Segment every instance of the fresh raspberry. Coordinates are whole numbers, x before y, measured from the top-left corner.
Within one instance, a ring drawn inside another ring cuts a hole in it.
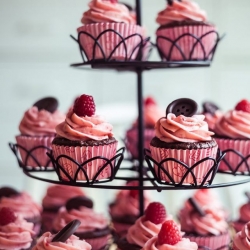
[[[2,207],[0,210],[0,225],[3,226],[4,226],[10,223],[15,221],[16,219],[16,218],[15,214],[13,210],[7,207]]]
[[[129,195],[134,198],[138,198],[139,194],[139,191],[137,190],[130,190]]]
[[[151,97],[147,97],[144,101],[144,103],[146,106],[149,105],[156,105],[156,104],[155,100]]]
[[[241,101],[236,105],[235,110],[242,111],[250,113],[250,102],[247,100],[245,99]]]
[[[166,210],[163,204],[159,202],[151,202],[146,209],[145,214],[145,219],[150,221],[155,224],[159,224],[165,221],[167,216]]]
[[[163,223],[160,231],[158,235],[158,244],[161,245],[166,244],[170,245],[174,245],[178,243],[182,238],[181,233],[176,223],[172,220],[168,220]]]
[[[95,105],[93,97],[88,95],[83,94],[75,100],[73,108],[74,113],[75,113],[79,116],[93,116],[95,113]]]

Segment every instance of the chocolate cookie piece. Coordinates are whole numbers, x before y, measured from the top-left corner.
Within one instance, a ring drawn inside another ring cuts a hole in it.
[[[0,189],[0,199],[3,197],[9,197],[18,196],[20,193],[16,190],[10,187],[3,187],[1,188]]]
[[[52,97],[48,97],[41,99],[37,101],[37,102],[32,105],[37,107],[39,111],[43,109],[51,113],[53,113],[57,110],[58,106],[58,102],[56,98]]]
[[[84,196],[79,196],[75,197],[67,201],[66,206],[67,211],[71,211],[69,210],[74,209],[78,210],[81,207],[93,208],[93,201],[90,199]]]
[[[78,220],[74,220],[69,223],[61,230],[56,234],[52,240],[52,242],[64,242],[73,234],[74,234],[78,227],[80,226],[81,222]]]
[[[215,104],[211,102],[204,102],[202,105],[203,109],[203,113],[209,113],[213,115],[214,115],[217,110],[219,110],[219,107]]]

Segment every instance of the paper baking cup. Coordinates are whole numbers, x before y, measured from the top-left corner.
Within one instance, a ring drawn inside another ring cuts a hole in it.
[[[137,159],[138,157],[138,129],[136,128],[132,129],[131,129],[126,132],[126,147],[128,151],[129,151],[133,158]],[[155,135],[155,130],[153,129],[149,129],[145,128],[144,131],[144,148],[149,149],[151,140]]]
[[[74,147],[75,146],[66,146],[52,145],[53,155],[55,159],[60,156],[65,155],[71,158],[69,159],[65,157],[60,157],[58,161],[60,165],[69,175],[73,180],[79,167],[75,162],[71,160],[72,159],[76,161],[79,164],[81,164],[92,158],[97,157],[103,157],[109,160],[113,158],[116,154],[117,146],[118,142],[114,142],[107,145],[91,146],[81,146],[83,147],[78,146]],[[95,159],[86,164],[83,165],[89,180],[92,180],[100,169],[102,168],[107,161],[103,159]],[[107,164],[107,165],[98,176],[97,180],[110,178],[111,174],[111,164]],[[76,180],[87,180],[85,176],[84,171],[80,170],[77,175]],[[70,179],[65,175],[60,168],[59,172],[62,179],[66,181],[70,181]],[[112,161],[112,167],[114,168],[115,161]]]
[[[212,54],[210,54],[211,50],[213,49],[216,44],[218,39],[216,31],[215,27],[211,26],[203,25],[188,25],[184,26],[175,27],[158,29],[156,33],[157,37],[157,45],[159,49],[163,54],[165,60],[175,61],[192,60],[207,60],[212,58]],[[197,42],[197,39],[189,35],[184,35],[186,36],[180,37],[185,34],[191,34],[198,38],[201,38],[201,43]],[[173,41],[178,40],[176,43],[176,46],[173,46]],[[163,38],[160,38],[161,36],[169,39],[172,41],[169,41]],[[184,59],[180,51],[181,50],[185,57]],[[195,44],[195,47],[192,54],[192,50]],[[202,48],[202,44],[204,48],[204,52]],[[171,52],[172,45],[173,48]],[[178,47],[181,49],[179,51]],[[208,32],[212,32],[208,34]],[[201,36],[206,35],[203,37]]]
[[[224,150],[232,149],[238,151],[244,157],[250,156],[250,145],[250,140],[227,139],[216,138],[215,139],[221,151],[226,151]],[[235,171],[238,165],[242,160],[242,158],[233,152],[227,152],[223,160],[222,160],[220,165],[219,170],[224,171],[231,171],[225,162],[226,161],[229,163],[232,168],[233,171]],[[238,172],[249,172],[249,171],[245,162],[243,162],[237,171]],[[250,157],[247,161],[250,170]]]
[[[133,25],[122,23],[96,23],[94,24],[89,24],[82,26],[77,29],[78,33],[78,39],[83,50],[84,50],[88,60],[107,59],[124,60],[128,60],[131,58],[133,61],[137,56],[139,49],[143,42],[143,35],[145,32],[142,27],[137,25]],[[94,39],[97,39],[96,43]],[[114,53],[112,55],[113,49]]]
[[[22,146],[18,148],[23,164],[27,167],[27,166],[32,167],[39,167],[46,166],[52,167],[52,162],[51,164],[50,159],[46,153],[50,151],[47,149],[51,149],[52,142],[54,138],[54,136],[24,136],[20,135],[15,137],[18,145]],[[31,156],[32,155],[37,160],[39,164],[37,164]],[[25,148],[25,149],[31,153],[31,155],[30,155],[23,149],[21,147]],[[34,148],[39,147],[36,149]],[[49,164],[47,163],[50,162]]]
[[[206,247],[212,250],[218,250],[216,249],[223,250],[228,250],[228,246],[230,242],[230,237],[229,233],[223,233],[225,234],[214,236],[199,236],[185,235],[182,237],[187,238],[191,240],[189,241],[196,242],[199,247]],[[220,248],[224,246],[226,247],[222,248]]]
[[[160,148],[154,147],[150,145],[151,155],[154,160],[159,163],[163,160],[167,158],[173,158],[177,160],[181,161],[187,165],[188,167],[192,167],[195,163],[207,157],[211,157],[215,159],[217,154],[218,146],[213,147],[204,149],[181,150]],[[166,161],[160,165],[166,170],[176,183],[180,183],[184,176],[187,171],[182,165],[173,161]],[[210,160],[206,160],[199,164],[192,170],[195,176],[198,185],[202,182],[207,174],[214,165],[214,161]],[[170,181],[168,177],[161,169],[160,176],[158,176],[158,167],[155,163],[154,166],[155,172],[158,178],[169,183]],[[189,173],[185,179],[184,178],[183,184],[195,184],[192,174]],[[212,172],[207,179],[207,182],[212,178]]]
[[[100,237],[94,238],[85,238],[84,240],[89,243],[92,247],[92,250],[98,250],[105,246],[105,244],[106,246],[109,240],[110,240],[111,236],[110,234]]]

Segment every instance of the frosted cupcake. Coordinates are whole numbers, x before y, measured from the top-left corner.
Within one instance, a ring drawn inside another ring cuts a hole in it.
[[[232,250],[249,250],[250,248],[250,222],[247,222],[240,231],[234,236]]]
[[[139,46],[143,43],[143,39],[146,31],[140,26],[135,24],[135,18],[131,14],[128,8],[124,4],[120,4],[117,0],[92,0],[89,4],[89,10],[83,13],[81,21],[83,25],[77,29],[81,48],[83,49],[89,61],[90,60],[95,60],[99,59],[110,60],[134,60],[137,56],[139,50]],[[93,39],[96,39],[102,50],[98,46]]]
[[[149,146],[150,142],[155,135],[155,132],[154,127],[157,120],[164,116],[164,112],[160,109],[155,100],[151,97],[148,97],[144,99],[143,107],[144,106],[143,118],[144,120],[144,148],[150,149],[149,148]],[[138,157],[138,120],[136,120],[130,129],[126,131],[126,136],[125,141],[127,150],[128,150],[132,157],[133,158],[137,159]]]
[[[55,98],[51,97],[47,97],[38,101],[30,108],[25,112],[23,117],[20,123],[19,128],[21,134],[16,136],[16,139],[21,157],[23,165],[33,167],[45,167],[52,166],[49,158],[46,153],[51,150],[51,143],[55,136],[55,126],[61,122],[65,119],[65,115],[58,110],[58,102]]]
[[[53,220],[57,213],[59,209],[63,206],[65,206],[66,202],[70,199],[77,196],[81,196],[85,195],[84,191],[79,187],[60,185],[52,185],[48,187],[48,188],[45,195],[42,200],[42,204],[43,210],[41,215],[42,217],[42,228],[43,232],[50,231],[51,231],[52,227]]]
[[[118,238],[126,236],[128,230],[135,222],[138,219],[140,211],[139,210],[139,197],[138,190],[120,190],[116,195],[115,199],[109,206],[109,211],[111,218],[112,224],[115,231],[115,234]],[[144,192],[144,206],[145,208],[149,205],[150,199],[145,191]],[[138,186],[138,182],[130,182],[126,184],[128,185],[126,186]]]
[[[36,234],[40,234],[41,222],[41,206],[35,202],[34,202],[32,198],[28,193],[24,192],[19,192],[11,188],[7,187],[2,187],[0,190],[0,208],[4,207],[8,207],[14,211],[16,215],[20,216],[29,222],[32,222],[34,226],[33,230],[34,230]]]
[[[203,115],[195,115],[197,109],[197,105],[193,100],[186,98],[174,100],[168,107],[166,116],[158,120],[155,126],[155,136],[150,143],[150,147],[152,158],[159,164],[154,164],[155,173],[159,179],[167,182],[178,183],[200,184],[209,182],[213,177],[212,173],[216,173],[215,163],[218,147],[216,142],[212,138],[213,132],[209,131]],[[167,161],[168,158],[173,158],[186,164],[186,167],[179,163],[174,161]],[[201,162],[193,168],[192,166],[196,163],[208,157],[210,158]],[[191,173],[187,173],[191,167],[194,177]],[[163,168],[168,174],[167,174],[161,169]],[[161,170],[159,167],[160,164]]]
[[[198,248],[197,244],[188,239],[184,237],[182,237],[182,235],[178,226],[173,220],[167,220],[162,224],[160,232],[155,236],[148,240],[143,247],[142,250],[165,250],[169,249],[174,250],[186,249],[191,250],[197,250]]]
[[[200,9],[200,8],[195,2],[188,0],[184,0],[180,1],[176,0],[170,0],[164,10],[159,12],[156,21],[161,26],[156,30],[157,40],[157,45],[161,56],[163,60],[172,61],[201,60],[211,59],[218,39],[215,26],[207,22],[206,12]],[[176,41],[175,45],[172,44]]]
[[[220,165],[219,170],[223,171],[238,172],[250,172],[250,157],[245,161],[243,161],[244,158],[249,156],[250,154],[250,105],[247,100],[243,100],[238,103],[234,109],[227,112],[219,119],[215,126],[215,138],[218,144],[219,148],[223,151],[227,151],[226,155],[222,161]],[[237,152],[232,152],[231,150],[235,150]]]
[[[113,136],[113,127],[100,116],[95,114],[95,105],[93,97],[83,94],[75,101],[73,109],[70,109],[66,117],[65,121],[56,126],[56,137],[52,143],[53,156],[54,156],[56,160],[64,170],[60,169],[60,178],[66,181],[73,180],[97,180],[110,178],[115,161],[111,159],[115,156],[118,142]],[[79,165],[95,157],[99,157],[98,159],[92,160],[82,166],[82,168],[79,172]],[[61,155],[64,155],[71,157],[69,159]]]
[[[93,209],[93,202],[88,198],[83,196],[79,196],[69,200],[66,204],[66,206],[61,208],[58,213],[53,222],[53,232],[58,232],[63,228],[71,221],[76,219],[80,221],[81,225],[77,229],[74,234],[81,239],[83,239],[91,245],[93,250],[98,250],[105,246],[108,242],[110,238],[110,233],[109,222],[107,218],[101,214],[96,213]]]
[[[32,244],[34,240],[33,239],[35,233],[33,230],[33,223],[25,221],[20,215],[15,214],[13,210],[7,207],[1,207],[0,210],[0,249],[9,250],[27,250],[31,249]]]

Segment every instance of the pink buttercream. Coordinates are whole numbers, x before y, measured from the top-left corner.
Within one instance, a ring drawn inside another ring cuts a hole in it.
[[[0,208],[4,207],[8,207],[14,210],[14,212],[20,215],[24,218],[27,219],[31,219],[35,217],[40,217],[41,209],[42,211],[41,206],[34,202],[30,195],[28,193],[24,192],[23,192],[18,195],[10,197],[2,197],[0,200]]]
[[[228,137],[234,139],[250,139],[250,113],[244,112],[245,111],[230,110],[220,119],[218,121],[215,125],[215,133],[219,135]]]
[[[239,210],[240,216],[240,221],[247,222],[249,222],[250,220],[250,203],[248,203],[243,205],[242,205]]]
[[[112,3],[111,1],[99,0],[92,0],[89,4],[89,10],[83,13],[83,18],[82,16],[81,22],[84,24],[96,23],[109,22],[120,22],[130,24],[135,24],[135,19],[133,15],[131,15],[129,10],[125,5],[118,3]]]
[[[43,199],[42,202],[43,207],[46,208],[60,207],[64,205],[70,198],[78,196],[81,196],[85,194],[83,190],[79,187],[70,186],[58,185],[53,185],[49,187],[48,188],[46,194]]]
[[[70,222],[73,220],[77,219],[81,221],[80,225],[76,231],[77,232],[81,233],[82,232],[87,232],[92,231],[96,229],[102,229],[108,226],[108,220],[101,214],[99,214],[95,212],[91,209],[86,207],[80,207],[79,210],[73,209],[72,208],[69,212],[65,207],[62,207],[55,218],[53,224],[53,229],[57,231],[61,230],[64,227]]]
[[[186,238],[181,238],[183,239],[174,245],[165,244],[161,245],[158,244],[158,236],[154,236],[154,237],[147,241],[142,250],[197,250],[198,248],[197,244],[195,242],[191,242],[190,240]]]
[[[33,241],[32,237],[36,233],[32,230],[34,226],[33,223],[28,222],[25,220],[20,216],[19,215],[15,221],[4,226],[0,226],[0,249],[11,250],[15,250],[26,249],[30,247],[31,246],[31,242]]]
[[[91,140],[100,140],[107,139],[113,136],[112,129],[113,129],[112,125],[106,122],[102,117],[96,115],[90,116],[92,117],[86,116],[79,116],[74,113],[72,109],[67,113],[65,121],[57,125],[56,128],[57,135],[66,138],[70,140],[80,140],[84,141]]]
[[[158,13],[157,20],[155,21],[161,25],[165,25],[175,21],[181,22],[182,21],[190,21],[203,22],[207,20],[206,13],[205,11],[201,10],[199,6],[195,3],[189,0],[184,0],[180,1],[174,0],[172,5],[167,5],[166,9]]]
[[[249,250],[250,248],[250,222],[248,222],[242,229],[241,231],[236,234],[233,240],[233,249],[236,250]]]
[[[144,246],[146,242],[154,236],[158,235],[162,226],[162,223],[158,224],[155,224],[145,219],[145,216],[142,216],[136,220],[135,224],[130,227],[126,236],[127,240],[130,244],[134,244],[142,247]],[[172,219],[172,216],[167,216],[169,217],[165,220]]]
[[[205,120],[208,124],[209,129],[214,130],[215,126],[215,125],[218,121],[223,115],[222,111],[218,110],[213,114],[209,113],[203,113],[205,117]]]
[[[170,113],[165,117],[159,119],[155,125],[156,136],[162,141],[169,142],[194,142],[207,141],[211,141],[212,139],[211,137],[214,133],[208,130],[208,124],[204,120],[204,115],[195,115],[191,117],[186,117],[182,115],[177,116],[177,118],[174,114]]]
[[[55,133],[55,129],[56,125],[63,121],[65,119],[65,115],[58,111],[58,110],[53,113],[51,113],[43,109],[39,111],[37,107],[33,106],[28,110],[25,113],[23,117],[19,126],[19,131],[20,129],[21,134],[26,135],[35,136],[39,136],[54,135]]]
[[[55,235],[53,235],[49,232],[45,232],[38,240],[36,246],[33,247],[32,250],[77,250],[91,250],[92,248],[90,244],[83,240],[79,240],[79,238],[74,235],[72,235],[65,241],[67,242],[52,242],[52,238],[53,239]]]

